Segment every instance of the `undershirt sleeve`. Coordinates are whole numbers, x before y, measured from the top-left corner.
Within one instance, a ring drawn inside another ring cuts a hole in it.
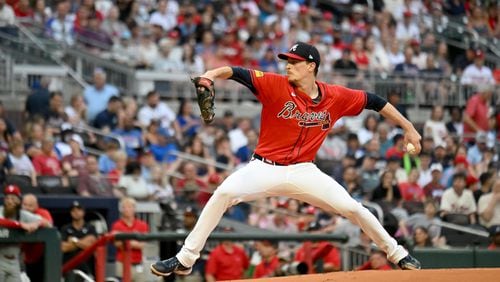
[[[247,87],[252,93],[256,94],[256,89],[253,84],[252,81],[252,77],[250,71],[250,70],[244,68],[238,67],[231,67],[233,72],[233,74],[229,79],[233,80]]]
[[[367,92],[366,93],[367,99],[365,107],[367,109],[373,110],[379,112],[387,103],[388,102],[384,99],[375,94]]]

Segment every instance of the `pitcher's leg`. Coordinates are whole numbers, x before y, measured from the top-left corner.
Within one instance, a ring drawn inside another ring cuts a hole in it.
[[[290,174],[289,182],[297,187],[297,191],[288,196],[302,200],[328,211],[337,213],[347,218],[352,222],[358,225],[387,255],[389,260],[396,264],[409,253],[402,247],[398,245],[395,239],[390,236],[373,214],[350,196],[344,188],[333,179],[319,170],[314,164],[306,164],[299,167]]]
[[[187,267],[192,266],[199,257],[200,253],[204,246],[209,235],[217,225],[225,212],[228,208],[241,202],[246,201],[255,200],[267,196],[266,192],[268,188],[276,186],[284,182],[286,169],[283,167],[278,167],[270,166],[259,161],[252,161],[248,165],[229,176],[216,190],[202,211],[195,226],[186,239],[181,250],[176,256],[183,266]]]

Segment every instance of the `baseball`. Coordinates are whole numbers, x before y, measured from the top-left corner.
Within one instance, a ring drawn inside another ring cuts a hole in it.
[[[408,143],[406,146],[406,151],[411,154],[415,154],[416,153],[416,149],[414,145],[412,143]]]

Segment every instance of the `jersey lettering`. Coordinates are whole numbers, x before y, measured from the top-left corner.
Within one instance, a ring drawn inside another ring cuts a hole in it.
[[[321,126],[321,130],[328,130],[330,126],[330,115],[328,111],[312,112],[307,112],[303,113],[298,110],[296,110],[297,106],[293,101],[287,101],[277,116],[278,118],[289,119],[297,119],[299,127],[312,127]]]

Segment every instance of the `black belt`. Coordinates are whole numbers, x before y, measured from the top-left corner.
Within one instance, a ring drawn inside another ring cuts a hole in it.
[[[263,157],[255,153],[254,153],[252,157],[252,160],[256,159],[268,164],[276,166],[286,166],[296,164],[298,163],[295,163],[285,164],[273,161],[269,159]],[[308,162],[313,162],[311,161],[305,161]]]

